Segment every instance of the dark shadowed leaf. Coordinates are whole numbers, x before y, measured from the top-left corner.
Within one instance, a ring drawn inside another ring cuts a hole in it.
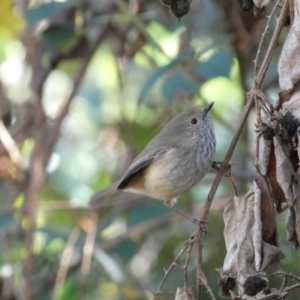
[[[159,68],[152,73],[147,81],[141,90],[140,94],[138,98],[138,103],[140,103],[145,97],[149,91],[159,78],[163,75],[169,70],[183,61],[189,58],[192,58],[195,54],[195,50],[191,48],[189,48],[180,55],[165,66]]]
[[[162,88],[162,92],[163,94],[166,99],[171,101],[174,97],[177,92],[182,90],[187,92],[188,93],[194,93],[198,91],[201,85],[194,82],[192,82],[183,72],[179,72],[174,75],[168,78],[165,82]]]
[[[79,1],[77,0],[71,0],[67,1],[53,2],[43,4],[36,7],[28,11],[26,18],[26,19],[28,26],[32,26],[43,19],[48,18],[60,12],[67,7],[74,6]]]
[[[200,76],[208,79],[221,76],[226,77],[228,77],[230,73],[231,67],[233,60],[232,55],[229,51],[225,50],[221,50],[212,55],[207,61],[203,62],[199,62],[196,68],[196,71],[199,75]]]
[[[72,41],[76,36],[75,32],[75,28],[72,26],[52,26],[43,33],[43,37],[50,51],[61,47],[67,44],[67,43],[71,43]]]
[[[162,215],[167,213],[171,213],[170,209],[169,209],[164,205],[162,201],[151,201],[150,203],[144,204],[139,206],[134,210],[130,213],[130,217],[128,221],[128,226],[133,226],[141,222],[144,222],[151,219],[156,218]]]
[[[16,223],[16,221],[13,215],[14,214],[7,213],[9,214],[2,214],[0,217],[0,230],[8,227],[11,226],[11,225]]]
[[[64,285],[64,287],[61,296],[59,299],[64,300],[70,299],[77,300],[81,299],[81,298],[78,292],[78,280],[76,276],[73,276],[68,278]]]

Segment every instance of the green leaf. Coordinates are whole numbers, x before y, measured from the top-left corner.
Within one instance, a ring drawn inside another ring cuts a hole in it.
[[[222,76],[225,77],[229,77],[231,68],[233,62],[233,58],[231,53],[229,51],[225,50],[221,50],[213,54],[207,61],[203,62],[199,62],[196,68],[196,71],[199,76],[209,79]]]
[[[78,279],[76,276],[72,276],[67,279],[64,285],[62,293],[60,297],[58,298],[61,300],[71,300],[69,299],[76,300],[80,300],[81,298],[78,292]]]
[[[152,200],[151,202],[138,206],[130,213],[130,217],[128,220],[128,226],[130,227],[142,222],[144,222],[151,219],[156,218],[164,214],[169,213],[170,213],[170,209],[165,206],[162,201],[158,201]]]
[[[201,85],[202,84],[193,82],[188,78],[186,76],[183,72],[179,72],[174,75],[168,78],[165,82],[162,88],[162,92],[165,98],[170,101],[173,99],[176,93],[182,90],[187,92],[190,93],[196,93],[199,89]]]
[[[43,32],[43,37],[49,50],[54,50],[63,46],[67,43],[71,43],[76,37],[76,35],[75,30],[73,26],[53,26]]]
[[[146,96],[152,87],[160,77],[166,73],[169,70],[183,61],[189,58],[191,58],[195,56],[195,51],[193,48],[189,48],[168,64],[164,66],[159,68],[151,74],[149,78],[146,82],[142,89],[138,98],[138,103],[142,103],[141,102]]]
[[[35,25],[35,24],[43,19],[48,18],[60,12],[67,7],[74,6],[78,3],[78,0],[71,0],[67,1],[55,2],[45,3],[40,5],[28,11],[27,15],[26,16],[26,20],[29,27]]]
[[[8,227],[12,225],[12,224],[16,224],[16,221],[13,214],[9,213],[7,214],[2,214],[0,217],[0,230]]]

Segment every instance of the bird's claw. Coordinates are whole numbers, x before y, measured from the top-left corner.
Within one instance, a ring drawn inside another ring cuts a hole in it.
[[[205,234],[207,233],[206,225],[207,223],[206,221],[202,221],[198,219],[194,218],[192,220],[194,224],[200,227],[201,231]]]
[[[216,170],[217,171],[221,171],[226,175],[224,176],[228,176],[228,172],[230,172],[231,168],[232,163],[231,165],[230,163],[228,164],[218,161],[213,161],[212,164],[212,168]]]

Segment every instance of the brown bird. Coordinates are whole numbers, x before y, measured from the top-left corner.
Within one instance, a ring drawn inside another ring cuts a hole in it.
[[[89,204],[93,208],[97,207],[102,200],[120,191],[137,193],[158,199],[163,200],[165,205],[191,220],[191,219],[173,206],[177,197],[183,194],[200,181],[211,168],[216,145],[214,129],[209,112],[214,103],[212,103],[204,108],[192,108],[179,114],[170,121],[157,136],[152,139],[141,153],[136,158],[120,180],[107,188],[95,194],[91,199]],[[192,219],[193,222],[199,224],[199,221]]]

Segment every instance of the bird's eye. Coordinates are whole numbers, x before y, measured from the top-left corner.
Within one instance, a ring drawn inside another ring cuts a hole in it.
[[[198,120],[195,118],[194,117],[191,121],[191,125],[192,124],[194,125],[198,123]]]

